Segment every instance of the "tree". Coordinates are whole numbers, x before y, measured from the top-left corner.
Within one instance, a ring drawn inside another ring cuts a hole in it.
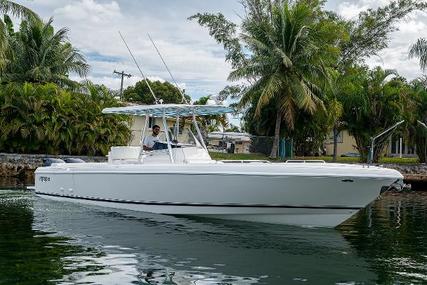
[[[231,124],[230,124],[228,128],[223,131],[228,132],[240,132],[240,128],[238,126]]]
[[[8,14],[19,18],[29,19],[32,18],[39,19],[38,15],[30,9],[13,1],[1,0],[0,3],[0,13],[4,14]]]
[[[63,28],[56,32],[52,26],[52,17],[48,22],[44,23],[40,20],[22,21],[18,32],[13,32],[13,26],[8,35],[9,47],[9,59],[3,70],[0,78],[3,83],[14,82],[22,82],[45,83],[52,82],[64,87],[77,87],[77,83],[69,79],[69,73],[74,72],[83,78],[90,69],[83,55],[67,41],[67,37],[68,29]]]
[[[11,23],[10,18],[6,15],[10,15],[19,18],[31,21],[40,19],[38,15],[30,9],[22,5],[16,3],[12,1],[2,0],[0,2],[0,14],[3,14],[5,17],[5,21],[0,21],[0,71],[4,67],[7,61],[7,51],[9,47],[7,38],[10,24],[8,28],[8,22]]]
[[[405,110],[404,103],[409,92],[408,86],[404,79],[398,76],[397,72],[390,70],[383,70],[378,67],[373,70],[369,70],[365,67],[352,67],[347,70],[346,78],[346,82],[340,82],[341,93],[339,99],[343,105],[343,119],[346,123],[346,127],[351,135],[355,138],[357,148],[360,154],[362,160],[367,161],[371,141],[371,137],[373,137],[401,120]],[[374,151],[374,162],[378,161],[378,159],[383,151],[391,132],[376,141]]]
[[[223,41],[226,50],[228,43],[232,43],[229,53],[234,69],[229,76],[229,80],[236,80],[247,79],[251,84],[244,90],[240,103],[241,107],[254,103],[252,97],[257,96],[255,115],[259,118],[263,108],[273,102],[275,109],[275,127],[274,132],[275,138],[270,157],[276,157],[282,120],[284,120],[288,129],[293,130],[297,113],[302,110],[312,114],[323,103],[319,97],[321,93],[315,82],[325,76],[325,70],[333,58],[338,55],[338,50],[334,46],[340,30],[334,23],[328,20],[326,15],[320,11],[322,6],[317,1],[297,1],[291,4],[287,2],[246,1],[245,3],[248,13],[242,24],[242,44],[249,50],[246,57],[242,52],[237,52],[238,47],[234,40]],[[210,19],[205,15],[195,15],[202,25]],[[208,27],[216,27],[212,25]]]
[[[253,98],[260,98],[266,84],[258,84],[261,77],[260,70],[266,71],[272,64],[271,58],[266,50],[263,54],[262,49],[258,43],[250,39],[251,37],[265,45],[269,44],[271,54],[277,51],[277,43],[276,38],[270,35],[274,30],[275,9],[279,6],[295,7],[299,5],[309,6],[308,12],[312,17],[312,25],[307,25],[303,38],[308,33],[324,36],[324,41],[318,44],[320,53],[311,58],[307,58],[304,67],[314,65],[318,67],[322,66],[321,71],[306,77],[312,83],[313,90],[322,91],[322,100],[327,107],[328,115],[327,123],[335,132],[335,141],[340,130],[347,124],[342,118],[342,103],[339,99],[342,95],[340,90],[334,87],[336,81],[346,81],[340,76],[346,76],[347,68],[363,63],[365,59],[375,55],[387,46],[391,32],[397,30],[396,23],[413,11],[425,9],[427,5],[424,1],[410,0],[397,0],[391,2],[386,6],[361,12],[357,20],[346,20],[332,12],[324,11],[323,6],[324,1],[306,1],[242,0],[245,11],[240,29],[244,35],[238,35],[238,26],[228,20],[221,14],[199,13],[189,18],[197,20],[200,25],[208,28],[210,35],[219,43],[223,45],[226,52],[226,59],[231,65],[234,70],[246,70],[246,75],[241,74],[240,79],[246,79],[249,87],[257,87],[259,91],[249,88],[243,89],[243,95],[251,91],[252,95],[244,99],[243,103],[259,105]],[[267,129],[271,124],[276,125],[281,124],[277,116],[273,120],[272,115],[278,112],[271,109],[280,105],[278,101],[263,106],[270,111],[255,110],[250,106],[245,105],[242,109],[246,112],[245,117],[245,124],[252,127],[264,125],[263,133],[271,133]],[[292,108],[286,107],[288,114],[303,112],[304,108]],[[283,119],[288,127],[284,130],[288,133],[292,132],[290,120]],[[257,35],[265,34],[264,38],[254,38],[252,32],[257,29]],[[247,23],[253,23],[254,29],[248,32]],[[294,78],[290,81],[294,86],[298,84],[299,80]],[[254,59],[258,59],[259,66],[254,65]],[[299,47],[301,54],[308,51]],[[276,151],[277,142],[272,151]],[[323,108],[316,108],[321,113]],[[277,136],[277,130],[282,128],[274,128]],[[312,72],[304,68],[304,72]],[[321,92],[314,92],[315,96]],[[314,115],[314,108],[310,112]],[[245,67],[252,66],[252,69]],[[299,131],[299,127],[294,130]]]
[[[419,63],[422,70],[425,71],[427,67],[427,40],[423,38],[420,38],[411,48],[409,53],[409,57],[411,58],[415,57],[419,58]]]
[[[397,23],[411,13],[417,10],[423,10],[427,8],[427,4],[425,1],[409,0],[396,0],[383,7],[376,9],[369,9],[360,13],[358,19],[354,21],[352,20],[346,22],[345,24],[348,29],[349,40],[342,43],[342,53],[339,65],[342,69],[355,63],[362,64],[366,58],[376,55],[382,50],[388,46],[390,35],[394,31],[398,30]]]
[[[53,83],[42,84],[32,83],[10,83],[0,87],[0,138],[0,152],[63,154],[86,155],[103,155],[107,154],[110,146],[127,144],[130,138],[131,132],[129,127],[130,119],[124,116],[111,116],[102,114],[102,109],[119,105],[117,101],[106,87],[86,82],[80,93],[62,89]]]
[[[333,158],[335,162],[337,155],[337,139],[340,132],[347,125],[342,119],[342,103],[336,98],[341,91],[336,85],[337,81],[346,82],[346,69],[350,66],[359,64],[363,64],[365,59],[373,56],[388,46],[390,34],[399,29],[396,25],[399,21],[415,10],[422,10],[426,8],[427,4],[420,1],[406,0],[397,0],[377,9],[369,9],[360,13],[357,20],[342,21],[343,25],[347,28],[348,40],[339,42],[342,52],[337,65],[338,74],[333,85],[331,85],[331,95],[326,98],[331,100],[330,117],[332,119],[334,146]]]
[[[157,98],[163,100],[163,103],[183,103],[182,96],[179,89],[175,86],[167,81],[163,82],[159,81],[153,81],[147,80],[150,85],[153,92]],[[145,80],[141,80],[134,85],[136,86],[130,86],[124,90],[123,95],[125,101],[142,103],[143,104],[155,104],[155,100],[151,93]],[[184,95],[188,102],[192,99],[188,95]]]
[[[221,115],[197,116],[199,117],[196,118],[203,132],[203,136],[206,137],[207,133],[215,131],[219,131],[221,129],[228,127],[228,121],[226,113]],[[207,104],[210,97],[209,96],[205,96],[194,102],[195,105],[205,105]]]
[[[427,130],[420,122],[427,124],[427,78],[420,78],[411,82],[410,86],[411,90],[410,97],[405,101],[406,105],[405,120],[407,123],[407,127],[409,134],[410,141],[416,145],[416,150],[419,160],[422,164],[427,162]]]

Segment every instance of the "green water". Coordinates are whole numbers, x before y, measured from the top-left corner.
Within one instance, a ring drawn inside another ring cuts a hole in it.
[[[202,219],[192,219],[114,210],[46,200],[36,197],[29,192],[4,186],[0,193],[0,284],[427,284],[427,192],[417,192],[385,195],[337,230],[294,227]]]

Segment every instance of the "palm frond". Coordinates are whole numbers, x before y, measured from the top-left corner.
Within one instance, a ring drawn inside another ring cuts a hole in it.
[[[425,71],[427,68],[427,40],[423,38],[420,38],[411,48],[409,53],[409,57],[411,58],[418,57],[419,59],[419,63],[422,70]]]

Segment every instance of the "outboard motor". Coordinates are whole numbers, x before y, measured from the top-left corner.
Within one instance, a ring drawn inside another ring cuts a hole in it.
[[[54,163],[65,163],[65,161],[61,159],[55,158],[51,158],[47,157],[49,158],[43,158],[43,166],[50,166]]]
[[[65,163],[85,163],[85,161],[79,158],[66,158],[64,159]]]
[[[383,193],[387,191],[398,192],[404,192],[411,191],[411,184],[407,184],[402,181],[404,180],[399,179],[389,186],[383,186],[380,193]]]

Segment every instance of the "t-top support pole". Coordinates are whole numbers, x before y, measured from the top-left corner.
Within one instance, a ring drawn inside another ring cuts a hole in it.
[[[141,160],[143,152],[144,141],[146,129],[147,129],[149,120],[149,114],[145,115],[145,121],[144,126],[141,133],[140,150],[138,157],[138,162],[141,162]]]
[[[372,164],[374,155],[374,152],[375,140],[392,130],[396,128],[398,126],[404,122],[404,120],[402,120],[391,127],[387,129],[381,133],[377,135],[376,136],[371,138],[371,142],[370,153],[368,161],[368,164]]]
[[[196,129],[197,133],[199,137],[200,142],[205,150],[207,150],[207,148],[203,138],[200,130],[197,123],[195,114],[193,114],[193,123]]]
[[[168,151],[171,163],[175,163],[175,162],[172,151],[171,142],[170,138],[169,137],[169,131],[166,120],[165,112],[163,109],[163,115],[162,119],[163,123],[163,127],[165,132],[167,143]]]

